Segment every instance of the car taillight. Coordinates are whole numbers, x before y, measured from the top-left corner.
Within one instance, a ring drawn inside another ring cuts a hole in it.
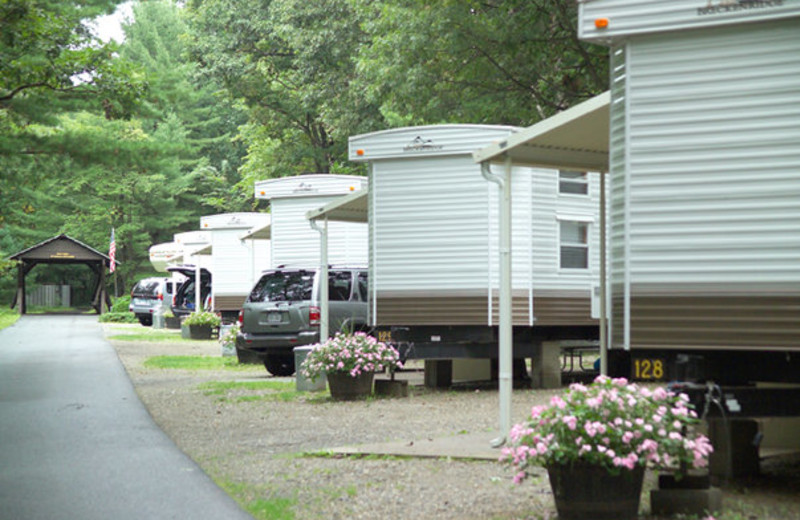
[[[321,320],[321,315],[320,308],[312,305],[309,309],[309,325],[319,325]]]
[[[237,320],[240,327],[243,326],[243,320],[244,322],[243,315],[243,310],[240,310],[238,314],[238,320]]]
[[[163,301],[164,297],[163,298],[163,293],[159,291],[157,295],[157,299],[160,301]]]

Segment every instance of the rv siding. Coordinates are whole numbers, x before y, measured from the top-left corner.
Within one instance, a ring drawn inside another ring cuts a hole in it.
[[[248,213],[227,213],[201,217],[200,228],[207,231],[212,249],[209,268],[212,275],[212,297],[215,310],[239,310],[242,302],[253,286],[259,273],[269,267],[269,250],[259,241],[242,241],[240,237],[254,227],[261,227],[270,222],[270,214],[250,212]]]
[[[419,158],[400,161],[378,161],[373,164],[372,171],[377,189],[370,194],[374,199],[371,224],[376,235],[374,271],[377,291],[415,290],[423,287],[430,290],[469,289],[486,291],[487,281],[486,269],[488,224],[485,217],[488,211],[486,182],[482,177],[478,166],[467,155],[456,158]]]
[[[211,237],[209,232],[205,231],[192,231],[174,234],[174,242],[181,245],[183,253],[183,258],[180,263],[182,264],[197,265],[203,268],[210,269],[211,259],[211,255],[196,255],[195,252],[203,248],[211,243]]]
[[[527,289],[531,286],[535,289],[589,290],[592,283],[599,284],[599,206],[600,182],[598,173],[589,173],[588,195],[559,194],[559,176],[556,170],[513,168],[512,173],[512,256],[513,290]],[[589,225],[589,269],[560,269],[560,221],[583,221]],[[489,192],[489,219],[491,230],[489,241],[491,253],[489,257],[492,287],[499,287],[498,235],[499,231],[498,190],[494,184],[487,183]]]
[[[463,325],[486,326],[486,296],[479,294],[463,294],[459,295],[407,293],[393,294],[384,294],[379,292],[377,301],[378,317],[377,326]],[[588,292],[558,292],[535,293],[536,303],[536,317],[535,326],[558,326],[597,325],[597,321],[590,317],[590,301]],[[512,300],[512,326],[529,326],[529,299],[526,291],[515,291]],[[493,323],[499,322],[498,298],[494,290],[493,305]]]
[[[800,320],[783,320],[800,292],[800,145],[800,33],[796,19],[767,23],[685,32],[678,38],[668,34],[643,36],[627,43],[625,115],[629,122],[626,140],[629,172],[612,174],[614,216],[625,213],[628,230],[611,233],[614,253],[625,252],[629,268],[630,326],[632,346],[658,344],[697,346],[786,344],[791,335],[800,336]],[[723,320],[718,311],[729,303],[751,319]],[[613,301],[620,302],[619,264],[614,264]],[[612,119],[622,107],[612,102]],[[681,303],[694,311],[689,319]],[[614,345],[620,345],[619,337],[614,333]],[[677,295],[692,296],[688,301]]]
[[[608,249],[610,257],[608,273],[610,287],[609,292],[613,299],[610,303],[611,313],[609,321],[609,344],[626,344],[624,332],[627,321],[626,316],[628,287],[626,247],[628,243],[627,238],[627,229],[629,222],[627,214],[627,136],[626,128],[627,122],[626,98],[627,93],[626,70],[626,46],[622,44],[611,49],[610,63],[611,77],[611,97],[609,139],[609,157],[610,171],[608,184],[610,188],[607,239],[610,245]]]
[[[797,341],[800,328],[797,324],[800,313],[800,299],[795,295],[773,295],[749,294],[744,296],[718,295],[695,295],[662,297],[634,296],[632,302],[635,313],[632,319],[631,341],[638,348],[658,348],[678,345],[690,347],[714,349],[721,348],[742,348],[756,346],[760,348],[780,350],[798,348]]]
[[[310,267],[320,265],[320,233],[312,228],[305,215],[308,211],[322,206],[337,199],[340,195],[325,196],[280,198],[272,200],[272,227],[271,234],[272,266],[276,267],[281,265]],[[342,222],[328,222],[328,263],[335,265],[367,266],[367,229],[366,224]]]
[[[470,154],[474,147],[485,146],[490,140],[504,137],[511,130],[504,127],[487,131],[482,127],[459,128],[447,126],[440,128],[389,131],[351,139],[351,148],[362,146],[366,157],[368,149],[382,158],[370,162],[370,281],[373,300],[371,322],[380,325],[422,325],[426,324],[495,325],[499,309],[490,289],[499,287],[498,242],[498,188],[485,180]],[[520,325],[575,323],[583,324],[590,320],[591,286],[598,284],[599,264],[599,175],[589,174],[589,195],[561,195],[558,191],[558,172],[514,167],[512,174],[512,224],[513,324]],[[590,268],[585,270],[564,270],[559,267],[559,229],[561,220],[580,220],[589,224]],[[469,145],[460,144],[460,155],[429,155],[426,150],[414,150],[415,156],[396,157],[389,152],[419,134],[436,143],[460,134]],[[543,304],[541,319],[537,309],[538,301],[534,296],[542,291],[551,293],[566,292],[570,301],[578,295],[585,300],[577,305]],[[482,138],[471,135],[480,130],[486,131]]]
[[[720,5],[727,2],[719,0],[584,0],[579,6],[578,34],[581,39],[605,42],[613,38],[687,29],[705,28],[726,25],[774,20],[800,15],[800,5],[794,0],[733,1],[733,5]],[[608,19],[608,27],[604,29],[597,29],[594,21],[599,18]]]

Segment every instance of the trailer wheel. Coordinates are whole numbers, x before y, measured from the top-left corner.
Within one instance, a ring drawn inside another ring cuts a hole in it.
[[[287,377],[292,375],[295,371],[294,360],[293,356],[268,355],[264,360],[264,364],[267,371],[271,374],[278,377]]]
[[[151,316],[141,316],[139,317],[138,317],[140,324],[144,326],[152,326],[153,320]]]

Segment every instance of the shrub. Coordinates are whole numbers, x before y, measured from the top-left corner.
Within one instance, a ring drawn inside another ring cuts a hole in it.
[[[183,324],[188,325],[217,327],[220,325],[221,321],[220,317],[213,313],[209,312],[194,312],[183,320]]]
[[[125,295],[127,296],[122,296],[115,299],[112,305],[111,310],[112,313],[123,313],[128,312],[131,299],[130,295]]]
[[[103,323],[138,323],[138,319],[136,318],[135,314],[127,311],[123,312],[108,312],[103,314],[99,316],[99,321]]]

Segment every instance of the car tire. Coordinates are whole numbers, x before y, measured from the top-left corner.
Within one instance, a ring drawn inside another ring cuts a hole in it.
[[[152,326],[153,321],[151,316],[143,316],[138,318],[141,325],[146,326]]]
[[[278,377],[287,377],[292,375],[295,371],[294,356],[268,355],[264,360],[264,365],[267,371],[271,374]]]

